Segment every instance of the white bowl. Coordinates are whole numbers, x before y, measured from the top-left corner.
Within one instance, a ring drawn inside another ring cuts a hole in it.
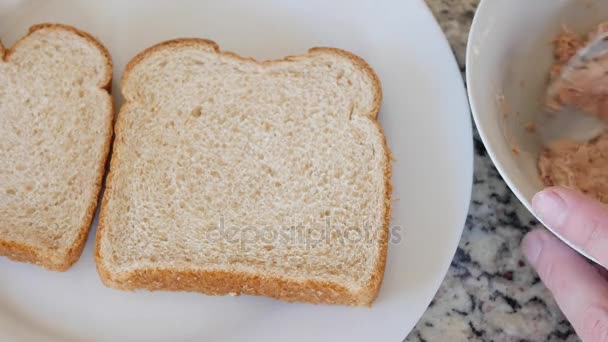
[[[532,212],[531,201],[534,194],[544,188],[537,167],[539,154],[548,139],[544,134],[532,133],[525,127],[530,123],[542,124],[544,113],[543,100],[547,85],[549,68],[553,62],[553,42],[564,26],[576,32],[585,33],[591,30],[601,22],[608,20],[608,0],[483,0],[476,13],[469,38],[466,63],[468,90],[472,111],[478,130],[490,156],[507,184],[528,209]],[[570,122],[559,130],[560,137],[577,137],[581,132]],[[499,98],[504,95],[504,102]]]

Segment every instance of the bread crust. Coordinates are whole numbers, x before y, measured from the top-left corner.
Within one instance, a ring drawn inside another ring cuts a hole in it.
[[[307,54],[295,56],[288,56],[281,59],[260,61],[247,57],[243,57],[229,51],[222,51],[214,41],[198,38],[182,38],[159,43],[146,49],[135,56],[127,65],[121,79],[121,86],[124,96],[124,88],[126,81],[134,67],[152,53],[162,49],[184,46],[193,46],[207,49],[211,48],[215,53],[232,57],[247,63],[254,63],[265,65],[287,61],[294,61],[311,54],[322,53],[333,54],[348,59],[372,79],[374,86],[374,100],[368,117],[377,128],[381,136],[385,158],[384,168],[385,188],[383,223],[380,250],[375,270],[363,290],[355,292],[335,283],[308,280],[304,281],[239,272],[213,271],[198,269],[162,269],[158,268],[140,269],[120,275],[112,274],[105,264],[101,254],[101,243],[102,235],[106,229],[105,220],[105,211],[110,191],[106,191],[102,200],[100,216],[95,245],[95,259],[98,272],[103,283],[109,287],[124,290],[146,289],[150,290],[191,291],[212,295],[238,295],[245,294],[266,296],[290,302],[300,302],[370,306],[377,296],[382,283],[386,264],[388,245],[392,187],[391,178],[391,153],[388,147],[384,133],[377,119],[382,99],[381,81],[368,63],[361,58],[349,52],[337,48],[317,47],[309,49]],[[113,171],[122,161],[118,158],[112,158],[110,169],[106,182],[106,188],[111,190],[113,179]],[[118,144],[122,133],[122,115],[128,103],[127,101],[120,110],[115,127],[115,134]]]
[[[12,260],[32,263],[43,267],[49,270],[62,272],[68,270],[80,257],[85,246],[89,230],[93,220],[96,209],[105,171],[105,166],[108,160],[112,138],[112,132],[114,105],[111,96],[109,96],[110,108],[107,114],[106,127],[107,134],[105,138],[102,157],[98,162],[100,171],[95,180],[95,188],[94,195],[89,200],[89,205],[80,226],[78,235],[73,244],[65,252],[60,255],[55,251],[37,248],[24,244],[0,239],[0,256],[5,256]],[[110,94],[112,80],[113,64],[107,48],[93,36],[68,25],[52,23],[45,23],[31,26],[27,34],[21,38],[7,51],[0,42],[0,53],[2,53],[2,62],[6,62],[8,58],[16,49],[22,41],[35,32],[43,29],[52,30],[63,30],[78,35],[97,47],[104,57],[107,71],[104,79],[100,82],[99,87],[105,90]]]

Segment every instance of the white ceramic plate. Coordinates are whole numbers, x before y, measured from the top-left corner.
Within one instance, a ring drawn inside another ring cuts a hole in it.
[[[0,259],[0,340],[43,340],[164,341],[170,340],[227,341],[261,340],[266,341],[401,341],[418,320],[436,292],[448,268],[460,238],[469,203],[472,179],[472,139],[468,105],[460,73],[444,36],[422,0],[395,1],[349,0],[170,1],[32,1],[4,0],[0,6],[0,36],[8,46],[34,23],[51,21],[72,24],[95,35],[109,48],[115,63],[115,80],[119,79],[126,62],[142,49],[160,41],[181,36],[207,37],[216,41],[224,49],[261,59],[271,59],[304,52],[311,46],[334,46],[349,50],[365,58],[379,74],[384,89],[384,100],[380,117],[395,158],[393,182],[395,199],[392,226],[401,241],[391,243],[383,287],[373,308],[360,308],[286,303],[262,297],[211,297],[193,293],[145,292],[128,293],[104,288],[97,275],[92,256],[94,228],[80,261],[66,273],[52,273],[34,266]],[[120,93],[116,80],[113,91]]]

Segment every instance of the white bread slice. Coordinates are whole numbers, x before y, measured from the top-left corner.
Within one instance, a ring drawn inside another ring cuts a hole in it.
[[[56,24],[36,25],[8,51],[1,47],[0,77],[0,255],[16,260],[34,263],[52,270],[63,271],[69,268],[81,255],[96,207],[112,136],[113,105],[108,90],[112,75],[112,62],[106,49],[93,37],[72,27]]]
[[[115,129],[116,139],[101,212],[96,242],[96,261],[99,274],[106,285],[117,289],[184,290],[216,295],[248,294],[269,296],[288,301],[361,305],[370,305],[377,294],[383,277],[387,247],[391,185],[389,151],[377,119],[381,98],[380,82],[373,71],[363,60],[345,51],[329,48],[313,48],[307,54],[274,61],[261,62],[220,51],[215,42],[199,39],[180,39],[159,44],[142,52],[128,64],[121,83],[125,103],[120,111]]]

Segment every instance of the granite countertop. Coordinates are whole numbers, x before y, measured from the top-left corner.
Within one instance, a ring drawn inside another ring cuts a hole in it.
[[[419,342],[454,341],[579,341],[572,328],[562,314],[548,291],[540,281],[535,272],[527,265],[519,247],[524,234],[540,225],[511,192],[494,167],[476,131],[475,134],[475,165],[472,201],[462,239],[451,267],[439,291],[427,311],[405,341]],[[462,71],[464,71],[465,49],[470,23],[479,0],[426,0],[445,32],[457,58]]]

